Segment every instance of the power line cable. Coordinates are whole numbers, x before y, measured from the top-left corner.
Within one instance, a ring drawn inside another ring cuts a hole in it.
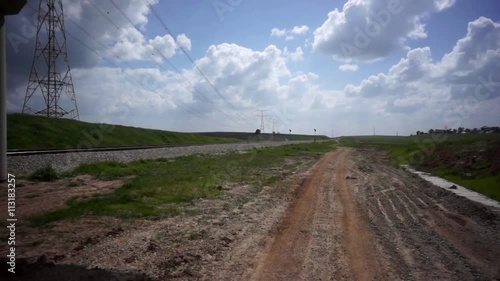
[[[236,122],[233,118],[233,117],[219,108],[209,99],[199,92],[189,79],[187,79],[177,67],[166,57],[163,54],[156,46],[152,45],[152,46],[156,51],[170,67],[176,71],[179,75],[185,79],[194,90],[195,91],[197,96],[209,103],[218,111],[228,118],[235,122]],[[113,0],[109,0],[113,5],[128,21],[139,33],[133,22]],[[179,46],[176,41],[174,37],[170,34],[175,43]],[[116,24],[115,27],[117,27]]]
[[[153,7],[147,0],[143,0],[153,15],[173,39],[176,44],[181,50],[183,53],[193,65],[197,71],[205,80],[219,97],[227,104],[231,107],[233,107],[220,92],[197,65],[193,59],[182,45],[178,43],[173,33],[170,29],[162,19]],[[239,112],[236,111],[236,114],[243,120],[248,123],[248,120],[242,116]]]
[[[74,25],[104,48],[106,49],[107,47],[106,45],[102,43],[93,36],[82,27],[75,22],[71,19],[69,19]],[[210,120],[211,119],[204,115],[201,115],[197,112],[192,110],[185,104],[179,101],[178,101],[184,109],[185,109],[189,112],[198,116],[201,118]],[[112,21],[107,17],[94,5],[92,6],[97,9],[100,14],[102,15],[113,25],[121,32],[123,33],[123,31]],[[123,60],[122,60],[120,56],[113,52],[111,53],[123,63],[131,69],[133,69],[133,67],[127,62]],[[237,128],[233,126],[225,125],[224,126],[235,128]],[[140,85],[142,83],[141,82],[134,78]],[[188,88],[184,86],[184,88],[192,93]],[[178,82],[182,84],[178,79],[174,76]],[[114,66],[118,67],[115,63]],[[164,68],[163,71],[167,72]],[[155,46],[155,49],[159,52],[156,48]],[[128,17],[126,18],[130,20]],[[154,58],[152,58],[153,60],[154,62]],[[214,122],[213,119],[212,122]]]

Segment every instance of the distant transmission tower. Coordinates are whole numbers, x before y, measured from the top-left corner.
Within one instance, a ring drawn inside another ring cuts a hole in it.
[[[23,107],[23,113],[27,113],[55,118],[66,117],[72,119],[79,119],[79,115],[67,54],[67,50],[62,0],[40,0],[37,29],[36,45],[32,67]]]
[[[264,128],[265,130],[264,123],[264,117],[270,116],[268,115],[264,115],[264,112],[268,110],[258,110],[260,113],[260,115],[256,115],[261,117],[261,123],[260,130],[263,134],[264,132]]]

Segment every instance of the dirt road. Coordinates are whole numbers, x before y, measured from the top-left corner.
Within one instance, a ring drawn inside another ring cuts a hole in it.
[[[282,223],[283,227],[276,233],[276,237],[270,246],[267,256],[262,263],[262,268],[258,271],[257,280],[282,280],[303,279],[307,280],[316,279],[327,280],[331,277],[336,280],[347,277],[359,280],[371,280],[377,277],[382,277],[380,260],[376,259],[374,246],[371,237],[367,234],[368,227],[360,216],[360,212],[346,181],[347,165],[349,150],[343,149],[328,154],[320,161],[304,184],[300,194],[287,213]]]
[[[388,165],[379,152],[340,148],[326,155],[314,166],[298,191],[296,197],[274,229],[261,254],[255,256],[256,262],[252,274],[240,276],[254,280],[492,280],[500,278],[500,224],[498,212],[488,209],[426,183],[420,179]],[[239,273],[232,271],[231,276],[223,276],[233,280]]]

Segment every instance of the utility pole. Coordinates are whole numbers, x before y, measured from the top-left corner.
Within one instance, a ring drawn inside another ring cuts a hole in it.
[[[271,119],[272,125],[273,123],[272,128],[272,133],[275,133],[275,123],[278,122],[274,119]]]
[[[6,77],[7,73],[5,37],[6,33],[4,24],[6,15],[13,15],[19,13],[28,0],[11,0],[9,1],[4,1],[0,2],[0,182],[6,181],[8,177],[7,166],[7,89],[7,81]]]
[[[375,127],[373,127],[373,134],[375,137]]]
[[[57,118],[66,117],[79,120],[79,115],[70,68],[67,55],[67,49],[62,0],[39,0],[39,6],[35,53],[34,54],[31,72],[28,83],[22,112],[31,114]],[[41,99],[42,97],[45,104],[44,108],[38,108],[36,99]]]
[[[264,118],[270,116],[268,115],[264,115],[264,112],[268,110],[257,110],[261,113],[258,115],[261,119],[261,125],[260,127],[261,133],[264,133],[264,128],[265,130],[264,123]]]

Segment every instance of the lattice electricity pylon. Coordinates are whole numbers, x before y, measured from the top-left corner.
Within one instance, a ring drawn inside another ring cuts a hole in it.
[[[23,113],[27,113],[49,117],[66,117],[72,119],[79,119],[79,115],[76,100],[67,54],[66,38],[64,24],[63,6],[61,0],[40,0],[39,6],[37,30],[36,45],[32,67],[23,107]]]
[[[261,118],[261,122],[260,129],[261,133],[264,133],[264,117],[270,116],[268,115],[264,115],[264,112],[268,110],[258,110],[260,113],[261,114],[256,116],[262,117]]]

